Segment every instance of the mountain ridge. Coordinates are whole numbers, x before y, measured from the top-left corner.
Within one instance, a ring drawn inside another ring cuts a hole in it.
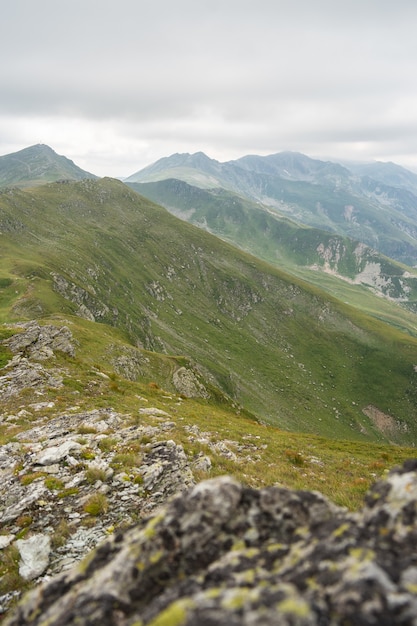
[[[212,233],[273,264],[296,274],[301,267],[309,270],[302,275],[307,280],[316,280],[312,273],[326,273],[351,283],[362,284],[377,294],[403,304],[414,311],[415,274],[413,270],[385,257],[364,244],[339,235],[299,224],[259,203],[254,203],[226,190],[214,190],[202,189],[176,179],[168,179],[152,183],[126,183],[133,189],[168,209],[171,213]]]
[[[337,163],[312,159],[301,154],[284,152],[265,157],[249,156],[220,164],[214,161],[215,170],[206,167],[194,166],[193,155],[185,155],[181,164],[171,168],[169,156],[125,179],[126,184],[152,182],[175,178],[204,189],[222,188],[261,204],[300,223],[355,239],[381,252],[385,255],[411,266],[417,265],[417,196],[413,192],[417,187],[417,175],[410,172],[400,180],[400,187],[382,183],[380,174],[375,180],[365,172],[362,176]]]
[[[85,178],[97,178],[96,176],[79,168],[75,163],[66,157],[58,155],[53,149],[44,144],[36,144],[11,154],[0,156],[0,187],[9,186],[29,186],[43,184],[61,179],[76,180],[81,180]]]
[[[417,339],[366,316],[307,283],[264,262],[175,217],[114,179],[55,183],[25,191],[7,190],[0,195],[0,217],[2,245],[3,299],[11,298],[11,314],[20,318],[47,317],[59,311],[119,328],[138,349],[180,358],[171,362],[160,382],[174,389],[173,375],[181,361],[189,374],[213,399],[225,399],[265,421],[289,430],[331,433],[339,437],[410,441],[417,426],[417,405],[413,398],[415,350]],[[401,427],[385,434],[375,428],[369,405],[399,421]]]

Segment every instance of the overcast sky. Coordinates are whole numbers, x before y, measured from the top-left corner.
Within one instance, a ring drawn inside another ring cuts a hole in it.
[[[288,149],[323,158],[394,161],[417,171],[417,0],[209,0],[2,0],[0,28],[0,154],[7,154],[37,143],[44,143],[97,175],[127,176],[170,153],[202,151],[221,162],[249,154],[270,154]]]

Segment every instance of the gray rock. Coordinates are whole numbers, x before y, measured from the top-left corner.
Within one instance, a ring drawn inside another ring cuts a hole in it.
[[[217,626],[285,626],[390,625],[417,626],[417,459],[394,471],[369,491],[362,512],[353,514],[335,506],[318,493],[273,487],[257,490],[244,487],[231,478],[223,477],[200,483],[172,500],[155,514],[131,529],[108,538],[80,565],[31,592],[6,621],[7,626],[41,625],[118,626],[169,624]]]
[[[27,539],[16,540],[15,544],[18,549],[20,554],[19,573],[25,580],[31,580],[38,577],[47,569],[49,562],[49,556],[51,549],[51,538],[47,535],[35,534]]]
[[[0,535],[0,550],[4,549],[5,548],[12,543],[15,538],[15,535]]]
[[[35,459],[35,463],[42,465],[52,465],[58,463],[64,459],[68,456],[70,452],[79,451],[82,449],[82,446],[78,443],[70,439],[60,444],[60,445],[47,448],[38,454]]]
[[[0,510],[0,523],[5,524],[16,519],[20,515],[24,513],[28,509],[47,491],[43,483],[35,482],[27,488],[18,485],[12,494],[12,503],[3,510]]]
[[[25,353],[36,359],[43,360],[53,357],[55,349],[68,354],[71,356],[75,356],[72,333],[66,326],[60,327],[49,325],[41,326],[35,321],[31,321],[26,323],[15,325],[22,331],[17,333],[10,338],[2,342],[10,348],[13,353]]]
[[[199,380],[193,371],[184,367],[181,367],[173,373],[173,384],[178,393],[190,398],[209,398],[210,395],[204,385]]]

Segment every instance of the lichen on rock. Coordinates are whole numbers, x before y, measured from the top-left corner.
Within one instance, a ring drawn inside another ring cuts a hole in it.
[[[152,516],[127,531],[108,538],[80,565],[30,592],[6,622],[7,626],[41,625],[62,626],[71,624],[120,626],[172,624],[194,625],[201,624],[263,626],[281,624],[285,626],[398,624],[416,626],[417,620],[417,461],[410,461],[392,472],[369,491],[362,511],[354,514],[335,506],[319,493],[272,487],[257,490],[246,487],[226,476],[200,483],[177,496]]]

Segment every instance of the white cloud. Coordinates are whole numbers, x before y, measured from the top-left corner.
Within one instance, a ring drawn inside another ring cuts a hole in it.
[[[414,33],[417,15],[416,0],[352,0],[348,3],[319,0],[178,0],[174,3],[162,0],[13,0],[2,8],[3,33],[0,42],[0,53],[7,62],[0,65],[0,123],[1,153],[11,152],[41,140],[88,170],[101,175],[127,175],[162,156],[176,152],[201,150],[222,161],[251,152],[264,154],[289,149],[317,156],[398,160],[406,166],[416,166],[417,88],[414,78],[417,55],[417,39]]]

